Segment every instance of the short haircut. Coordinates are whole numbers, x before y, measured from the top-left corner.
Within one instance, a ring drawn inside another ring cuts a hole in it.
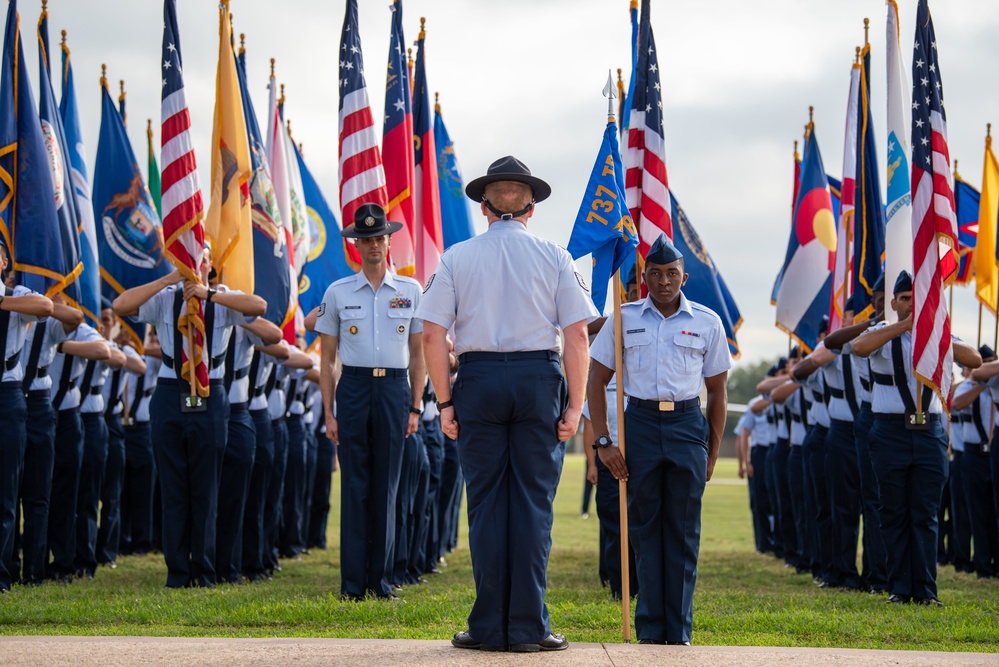
[[[483,192],[486,199],[497,209],[504,212],[515,212],[525,208],[533,201],[533,191],[528,184],[517,181],[498,181],[486,185]]]

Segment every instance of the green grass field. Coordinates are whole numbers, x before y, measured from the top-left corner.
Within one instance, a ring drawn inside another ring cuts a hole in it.
[[[464,627],[474,594],[465,531],[441,576],[428,575],[429,584],[404,588],[400,602],[341,602],[338,598],[338,480],[336,476],[329,551],[309,553],[299,561],[283,562],[283,570],[271,582],[206,590],[167,590],[162,556],[124,557],[115,570],[100,569],[95,580],[16,589],[0,598],[0,634],[133,635],[229,637],[273,637],[282,636],[445,639]],[[947,568],[939,573],[939,593],[947,608],[887,607],[883,597],[818,589],[808,576],[796,576],[779,562],[754,552],[746,486],[736,480],[734,460],[721,460],[705,495],[700,566],[695,598],[694,643],[702,645],[763,645],[999,652],[999,580],[981,582]],[[621,641],[621,608],[599,584],[597,573],[597,521],[594,508],[588,521],[579,517],[584,462],[582,455],[569,455],[555,505],[556,511],[547,600],[554,629],[575,642],[612,642]]]

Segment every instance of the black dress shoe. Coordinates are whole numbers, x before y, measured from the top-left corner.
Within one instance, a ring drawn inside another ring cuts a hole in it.
[[[897,594],[892,594],[886,601],[886,603],[891,604],[906,604],[911,601],[911,597],[907,595]]]
[[[567,649],[569,644],[563,635],[552,633],[537,643],[529,643],[511,644],[509,648],[510,652],[528,652],[551,651],[558,651]]]
[[[667,645],[689,646],[691,645],[689,641],[669,641],[668,640]]]
[[[639,640],[639,644],[654,645],[664,645],[667,643],[663,640],[645,639]]]
[[[926,599],[914,599],[914,602],[919,605],[928,606],[939,607],[941,608],[945,606],[939,599],[933,598]]]
[[[452,645],[458,648],[478,650],[498,652],[503,652],[508,649],[504,646],[500,646],[485,644],[474,639],[470,635],[467,631],[456,633],[451,641]]]
[[[835,588],[836,584],[826,580],[822,580],[817,586],[821,589]]]

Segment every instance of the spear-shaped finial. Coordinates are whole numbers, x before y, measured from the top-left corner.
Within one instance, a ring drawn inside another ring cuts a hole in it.
[[[865,17],[864,22],[865,42],[865,46],[869,44],[869,29],[870,19]]]
[[[271,57],[270,62],[270,77],[274,79],[275,73],[275,59]]]
[[[101,64],[101,70],[102,72],[100,80],[100,85],[105,88],[107,88],[106,69],[106,64]]]
[[[67,32],[64,28],[61,32],[61,37],[62,37],[61,41],[61,45],[64,47],[66,46],[66,42]]]
[[[602,92],[603,96],[607,98],[608,102],[608,123],[613,122],[615,117],[614,112],[614,105],[613,101],[617,96],[616,86],[614,85],[611,71],[609,68],[607,80]]]

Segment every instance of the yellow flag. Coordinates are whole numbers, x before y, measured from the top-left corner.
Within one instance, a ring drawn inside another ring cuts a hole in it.
[[[232,30],[229,15],[229,0],[224,0],[220,5],[219,50],[212,146],[211,196],[205,226],[206,234],[212,242],[214,266],[219,275],[219,281],[233,289],[249,293],[254,292],[254,270],[249,183],[252,172],[251,158],[232,41]]]
[[[973,257],[976,285],[976,294],[981,303],[994,314],[997,312],[997,298],[999,298],[999,267],[996,260],[996,228],[999,215],[999,164],[992,150],[992,137],[987,135],[985,154],[977,239]]]

